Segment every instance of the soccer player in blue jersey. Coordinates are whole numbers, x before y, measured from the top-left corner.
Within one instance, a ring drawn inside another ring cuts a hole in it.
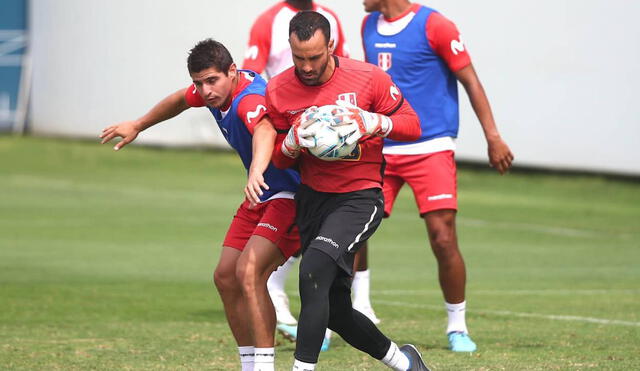
[[[175,116],[191,107],[208,107],[228,143],[236,150],[248,172],[248,180],[245,189],[246,199],[239,207],[225,238],[219,262],[214,273],[214,280],[224,305],[227,320],[238,347],[242,371],[274,371],[274,336],[276,317],[266,286],[269,275],[280,265],[299,250],[299,237],[295,221],[295,203],[293,198],[301,180],[297,171],[276,169],[270,162],[276,136],[276,132],[268,115],[264,96],[267,83],[253,71],[237,69],[227,49],[219,42],[209,39],[200,42],[190,52],[187,63],[193,84],[187,88],[178,90],[161,101],[146,114],[137,120],[124,122],[105,128],[101,135],[103,144],[118,136],[124,138],[114,146],[118,150],[132,141],[145,129]]]
[[[484,131],[488,146],[489,163],[502,175],[511,167],[514,156],[498,132],[487,97],[474,69],[460,33],[452,22],[433,9],[403,0],[364,0],[365,10],[370,13],[362,23],[362,36],[366,60],[377,65],[389,74],[420,117],[422,133],[418,140],[410,143],[386,139],[383,151],[387,165],[384,176],[385,215],[389,216],[400,188],[406,183],[412,188],[421,217],[425,220],[431,247],[438,262],[440,282],[448,315],[447,333],[451,351],[476,351],[476,345],[469,336],[465,318],[466,306],[465,296],[466,274],[465,265],[458,247],[455,221],[457,206],[456,167],[454,158],[455,142],[458,133],[459,115],[457,85],[458,81],[463,85]]]

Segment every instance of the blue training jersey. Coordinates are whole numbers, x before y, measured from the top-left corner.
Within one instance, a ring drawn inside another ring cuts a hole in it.
[[[377,65],[390,74],[392,78],[420,118],[422,132],[420,138],[415,142],[401,142],[385,139],[385,147],[422,142],[441,137],[457,137],[459,125],[459,113],[457,79],[447,63],[433,48],[429,41],[427,21],[435,14],[443,18],[433,9],[415,4],[412,8],[411,20],[398,33],[386,35],[379,32],[379,23],[385,22],[380,12],[372,12],[363,22],[362,32],[366,61]]]
[[[251,81],[240,93],[235,96],[228,111],[224,113],[219,109],[207,106],[213,115],[223,135],[232,148],[234,148],[239,155],[245,168],[248,172],[252,159],[252,134],[238,114],[238,107],[243,98],[249,95],[253,94],[265,96],[266,82],[260,75],[252,71],[246,70],[239,70],[239,76],[243,73],[245,78]],[[300,183],[300,178],[299,173],[291,169],[279,170],[271,162],[264,174],[265,182],[269,185],[269,189],[264,191],[263,195],[260,197],[261,201],[266,201],[281,192],[296,192]]]

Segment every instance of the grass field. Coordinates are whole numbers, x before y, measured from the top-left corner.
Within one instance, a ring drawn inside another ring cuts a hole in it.
[[[236,370],[237,353],[211,278],[226,228],[242,196],[244,172],[235,156],[227,152],[172,150],[129,147],[117,153],[96,143],[27,138],[0,137],[0,370]],[[370,254],[372,273],[372,299],[383,331],[399,343],[414,342],[435,370],[640,370],[640,182],[610,180],[599,177],[535,175],[516,173],[502,178],[491,172],[465,169],[459,173],[459,236],[468,267],[468,323],[480,350],[472,354],[454,354],[446,350],[445,317],[434,264],[410,191],[404,190],[392,218],[384,222],[374,237]],[[384,370],[383,366],[334,337],[331,351],[321,354],[318,370]],[[281,371],[291,369],[293,346],[278,337],[277,366]],[[296,279],[287,286],[297,311]]]

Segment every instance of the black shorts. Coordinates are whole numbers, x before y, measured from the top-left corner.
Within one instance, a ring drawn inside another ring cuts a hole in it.
[[[297,212],[296,221],[299,229],[302,255],[309,248],[317,249],[329,255],[347,274],[352,275],[354,255],[363,242],[367,240],[373,234],[380,224],[384,213],[384,206],[381,188],[374,188],[344,193],[332,193],[318,192],[305,185],[301,185],[295,196]]]

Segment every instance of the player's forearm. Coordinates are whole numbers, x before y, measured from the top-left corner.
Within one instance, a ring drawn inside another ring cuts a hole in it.
[[[296,158],[292,158],[283,154],[282,147],[286,134],[279,134],[277,136],[272,155],[271,161],[277,168],[282,169],[286,169],[294,166],[297,160]]]
[[[490,104],[483,87],[472,65],[468,65],[460,70],[455,72],[456,77],[461,83],[466,91],[473,109],[482,127],[485,137],[489,141],[501,138],[495,123]]]
[[[276,138],[276,131],[268,120],[263,119],[255,128],[252,140],[252,149],[253,156],[249,171],[250,174],[262,174],[268,168],[274,149],[274,145]]]
[[[479,81],[462,86],[464,86],[471,104],[484,132],[485,137],[488,141],[494,139],[500,138],[500,135],[496,125],[488,99],[484,90]]]
[[[185,110],[189,108],[184,96],[186,89],[181,89],[163,99],[143,116],[136,120],[139,131],[142,131],[156,124],[167,120],[176,116]]]
[[[418,116],[408,103],[405,101],[398,111],[389,117],[392,119],[393,127],[387,136],[390,139],[398,141],[414,141],[420,138],[421,132],[420,122]]]

